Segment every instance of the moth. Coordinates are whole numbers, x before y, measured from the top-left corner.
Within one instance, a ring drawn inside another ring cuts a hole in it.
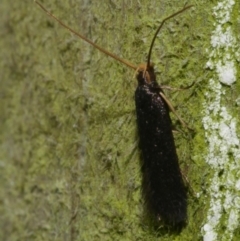
[[[147,208],[154,216],[157,220],[161,220],[166,224],[172,226],[185,223],[187,219],[187,195],[180,169],[173,136],[170,116],[169,111],[173,109],[165,96],[161,87],[157,82],[153,66],[151,63],[151,55],[154,42],[158,34],[164,23],[168,20],[190,8],[192,5],[187,6],[166,18],[162,21],[153,38],[148,55],[147,63],[136,66],[128,61],[124,60],[104,49],[82,35],[76,32],[66,25],[47,10],[39,2],[35,1],[48,15],[56,20],[61,25],[102,52],[120,62],[135,70],[138,84],[135,94],[135,100],[137,119],[138,132],[140,141],[139,145],[142,153],[143,160],[142,164],[143,184],[143,192]]]

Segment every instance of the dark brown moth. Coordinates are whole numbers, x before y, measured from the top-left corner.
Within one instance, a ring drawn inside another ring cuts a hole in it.
[[[149,211],[154,215],[156,219],[164,222],[165,224],[173,226],[186,223],[187,217],[187,195],[179,166],[172,130],[171,120],[169,114],[169,108],[174,111],[156,80],[154,69],[150,61],[152,49],[157,35],[165,22],[169,19],[189,9],[192,5],[187,6],[175,13],[164,19],[157,30],[152,41],[148,56],[147,64],[140,64],[138,67],[128,61],[122,59],[99,46],[67,26],[43,7],[38,1],[35,2],[51,17],[57,21],[64,27],[105,54],[123,63],[136,71],[136,75],[138,84],[135,94],[135,99],[138,131],[140,139],[140,148],[142,152],[143,160],[142,166],[143,182],[143,191],[146,204]]]

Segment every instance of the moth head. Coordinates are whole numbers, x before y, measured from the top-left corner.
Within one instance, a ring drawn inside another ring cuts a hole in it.
[[[156,81],[154,70],[154,65],[155,64],[151,63],[148,65],[144,63],[141,64],[140,63],[136,70],[135,75],[140,85],[141,84],[149,84],[154,81]]]

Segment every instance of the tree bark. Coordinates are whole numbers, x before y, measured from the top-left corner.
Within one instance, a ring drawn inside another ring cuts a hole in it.
[[[141,172],[134,100],[134,93],[137,83],[133,77],[134,71],[105,55],[71,34],[48,16],[32,1],[14,1],[1,0],[0,45],[1,51],[0,72],[1,76],[0,177],[0,213],[0,240],[158,240],[160,235],[162,240],[200,240],[209,234],[201,228],[210,223],[209,218],[215,215],[212,211],[213,203],[211,182],[216,174],[223,175],[226,181],[225,169],[216,169],[208,162],[210,147],[209,131],[205,125],[206,108],[216,96],[211,90],[210,78],[217,81],[217,67],[205,68],[208,62],[215,47],[210,43],[217,17],[211,17],[218,3],[199,1],[193,8],[170,20],[165,24],[154,45],[152,60],[158,73],[157,79],[160,84],[175,87],[187,86],[195,81],[195,86],[185,91],[167,93],[180,116],[194,129],[194,133],[185,130],[172,115],[174,129],[182,129],[175,136],[179,162],[183,173],[188,179],[193,192],[189,191],[188,200],[188,223],[181,233],[174,234],[161,227],[156,231],[146,219],[145,221],[141,191]],[[104,48],[137,65],[146,61],[146,57],[154,34],[162,19],[181,9],[186,1],[132,1],[120,0],[87,1],[81,0],[43,2],[46,8],[71,27]],[[221,85],[220,92],[226,92],[221,102],[235,117],[238,127],[239,113],[239,103],[234,101],[239,98],[239,82],[230,87]],[[223,226],[229,228],[226,236],[236,240],[239,234],[239,228],[227,226],[225,222],[220,220],[214,229],[218,236],[214,240],[220,240]],[[238,37],[237,13],[240,5],[236,3],[229,11],[231,17],[224,27],[231,21],[233,37]],[[239,55],[230,55],[236,67],[235,75],[239,77]],[[221,209],[225,208],[223,199],[230,187],[219,189],[222,197],[219,201]],[[238,158],[227,151],[226,162],[239,162]],[[234,183],[237,185],[239,175],[228,170]],[[234,210],[227,209],[229,213],[221,213],[221,219],[228,219]],[[231,186],[231,198],[240,191]],[[237,44],[231,47],[231,53],[239,51]],[[209,96],[204,95],[208,90]],[[218,50],[224,52],[225,48]]]

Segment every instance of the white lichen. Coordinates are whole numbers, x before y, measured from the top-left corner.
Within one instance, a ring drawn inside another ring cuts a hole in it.
[[[205,66],[213,71],[214,77],[209,80],[209,90],[205,95],[203,126],[205,130],[205,137],[209,146],[208,153],[205,159],[207,163],[213,171],[213,176],[210,182],[211,184],[208,191],[210,198],[210,204],[206,221],[202,228],[202,232],[204,241],[232,240],[234,231],[238,226],[239,220],[240,198],[235,194],[240,191],[240,171],[238,171],[240,163],[240,152],[239,147],[240,143],[239,138],[236,132],[236,120],[223,104],[222,98],[225,94],[222,84],[231,86],[237,79],[237,73],[234,60],[237,56],[238,47],[230,26],[225,26],[225,24],[231,21],[232,9],[236,1],[232,0],[226,0],[218,3],[213,9],[213,15],[215,19],[214,25],[215,29],[212,34],[211,39],[212,51],[207,51],[209,59]],[[221,227],[225,226],[226,230],[222,234]]]

